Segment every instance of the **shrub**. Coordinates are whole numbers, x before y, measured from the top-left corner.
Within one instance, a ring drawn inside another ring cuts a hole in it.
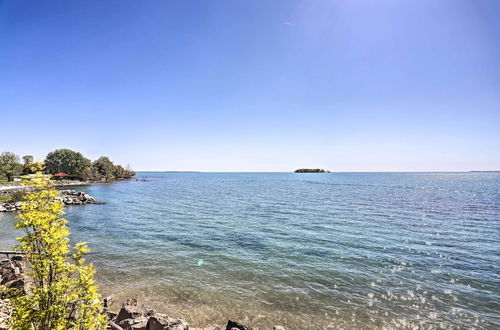
[[[13,329],[59,330],[74,329],[82,330],[105,329],[107,321],[106,316],[101,313],[102,307],[94,280],[94,269],[92,265],[85,264],[84,255],[89,252],[85,242],[79,243],[71,250],[69,246],[69,231],[66,220],[62,218],[63,212],[63,204],[57,199],[58,193],[50,183],[49,178],[38,173],[37,177],[31,179],[28,184],[34,186],[34,190],[26,194],[26,200],[23,205],[15,225],[16,229],[24,231],[25,236],[17,238],[19,245],[14,248],[25,253],[30,269],[28,274],[33,280],[32,287],[26,295],[12,299],[12,304],[14,308],[10,322]]]

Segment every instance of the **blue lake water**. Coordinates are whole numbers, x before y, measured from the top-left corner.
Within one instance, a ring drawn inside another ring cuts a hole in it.
[[[70,207],[65,208],[74,241],[87,240],[93,252],[88,259],[94,263],[103,295],[112,294],[117,302],[128,297],[136,297],[149,306],[176,316],[183,316],[194,326],[225,322],[229,318],[247,322],[256,328],[266,328],[279,323],[290,329],[441,328],[500,329],[500,173],[342,173],[320,174],[264,173],[138,173],[149,180],[77,188],[87,192],[107,204]],[[14,216],[0,213],[0,248],[12,245],[17,234],[12,229]]]

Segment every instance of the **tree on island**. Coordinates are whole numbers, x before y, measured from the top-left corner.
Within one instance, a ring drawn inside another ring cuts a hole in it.
[[[20,175],[23,169],[19,156],[11,152],[2,152],[0,155],[0,181],[11,181],[16,176]]]
[[[302,169],[298,169],[293,172],[296,173],[332,173],[328,170],[320,169],[319,168],[313,169],[309,169],[306,168]]]

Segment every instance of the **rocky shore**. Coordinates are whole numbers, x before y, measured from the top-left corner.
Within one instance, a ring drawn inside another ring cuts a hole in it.
[[[23,272],[22,256],[14,256],[10,259],[6,259],[0,260],[0,330],[8,330],[7,321],[9,319],[12,310],[9,302],[11,297],[14,295],[23,294],[26,292],[27,286]]]
[[[139,305],[136,299],[131,299],[124,302],[119,312],[117,313],[108,312],[110,320],[109,323],[111,329],[116,330],[252,330],[252,328],[238,322],[228,320],[225,326],[211,325],[201,328],[196,328],[190,327],[187,321],[182,318],[174,318],[170,317],[165,314],[156,312]],[[283,326],[275,325],[271,330],[285,330]],[[105,308],[109,301],[109,297],[105,299]]]
[[[94,197],[84,192],[73,190],[61,190],[59,193],[59,200],[65,205],[74,205],[97,204],[104,204],[101,202],[97,202]],[[17,202],[11,201],[13,202],[0,202],[0,212],[10,212],[19,211],[21,208],[21,201],[15,201]]]
[[[187,321],[182,318],[171,317],[163,313],[158,313],[141,305],[134,299],[129,299],[123,303],[118,313],[114,313],[108,310],[111,299],[111,297],[107,297],[102,301],[104,302],[103,313],[107,313],[109,317],[108,329],[115,330],[252,330],[252,328],[240,323],[228,319],[226,326],[211,325],[201,328],[196,328],[190,327]],[[6,325],[12,311],[8,298],[18,294],[25,294],[29,289],[27,283],[26,277],[23,272],[23,260],[22,256],[16,255],[9,259],[0,260],[0,330],[12,330]],[[281,326],[274,326],[271,330],[286,330]]]

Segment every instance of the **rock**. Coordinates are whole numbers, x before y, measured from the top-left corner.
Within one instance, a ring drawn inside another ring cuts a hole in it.
[[[7,323],[10,318],[11,311],[11,307],[8,302],[1,299],[0,300],[0,330],[10,330],[10,327],[8,327]]]
[[[11,289],[16,291],[16,293],[25,292],[25,280],[23,274],[23,267],[20,261],[16,259],[7,259],[0,261],[0,285],[2,285],[7,289]]]
[[[12,309],[7,298],[18,294],[22,294],[26,292],[25,285],[25,278],[23,274],[23,266],[21,262],[22,258],[20,260],[19,255],[10,259],[5,259],[0,261],[0,285],[3,289],[7,289],[4,293],[0,295],[0,330],[7,330],[12,329],[7,325]],[[6,298],[2,300],[2,296]]]
[[[95,204],[103,204],[101,203],[96,202],[95,198],[88,194],[84,192],[72,190],[62,190],[58,193],[60,194],[59,200],[60,200],[66,205],[72,205]]]
[[[156,313],[149,317],[147,327],[148,330],[188,330],[189,326],[187,322],[181,318],[177,319],[170,318],[164,314]]]
[[[251,329],[246,326],[241,324],[240,323],[229,320],[226,326],[226,330],[234,330],[232,329],[241,330],[249,330]]]
[[[272,330],[284,330],[286,329],[282,326],[278,325],[275,326],[274,325]]]
[[[140,307],[138,306],[137,301],[136,299],[132,299],[128,300],[123,303],[121,308],[115,321],[118,325],[122,320],[129,319],[133,319],[138,318],[144,316],[142,312]]]
[[[103,307],[105,308],[109,308],[110,305],[112,301],[112,297],[110,296],[108,296],[103,298]]]
[[[167,326],[168,328],[169,322],[167,315],[156,313],[154,315],[150,316],[148,323],[148,330],[161,330],[166,329]]]
[[[125,330],[147,330],[148,319],[149,318],[145,316],[141,316],[142,317],[124,319],[119,322],[118,321],[118,325],[122,327]]]
[[[24,292],[25,286],[25,282],[23,277],[20,277],[5,283],[5,287],[9,289],[19,290],[17,291],[19,292]]]

